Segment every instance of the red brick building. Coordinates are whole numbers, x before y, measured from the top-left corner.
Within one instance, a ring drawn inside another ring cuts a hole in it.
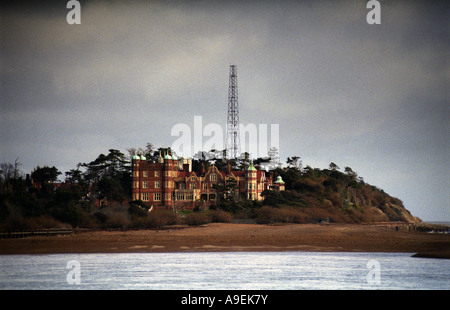
[[[262,200],[261,193],[265,190],[285,190],[283,179],[279,176],[275,182],[271,173],[256,169],[252,163],[247,169],[239,171],[233,171],[229,168],[227,172],[220,171],[215,165],[201,171],[192,171],[192,159],[178,159],[168,154],[163,157],[160,155],[156,162],[146,160],[144,156],[134,155],[132,159],[132,200],[141,200],[151,206],[158,208],[192,209],[196,206],[208,207],[224,197],[218,197],[219,194],[224,196],[231,193],[220,192],[217,188],[223,188],[227,185],[234,183],[235,195],[240,194],[251,200]]]

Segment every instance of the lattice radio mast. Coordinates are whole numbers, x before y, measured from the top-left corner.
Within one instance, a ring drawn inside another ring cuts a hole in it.
[[[238,96],[237,73],[237,69],[236,65],[230,65],[229,85],[228,98],[227,128],[227,141],[226,146],[227,158],[237,158],[240,154],[239,127],[239,113]]]

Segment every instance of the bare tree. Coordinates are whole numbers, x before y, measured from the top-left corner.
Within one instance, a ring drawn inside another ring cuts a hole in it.
[[[19,157],[17,157],[14,164],[14,169],[13,178],[16,179],[20,177],[21,175],[19,168],[22,164],[19,160]]]

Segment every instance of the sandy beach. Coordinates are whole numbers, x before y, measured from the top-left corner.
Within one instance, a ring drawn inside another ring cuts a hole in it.
[[[265,225],[213,223],[198,227],[176,226],[158,230],[97,231],[81,231],[66,235],[50,236],[34,236],[18,239],[0,239],[0,254],[42,254],[65,253],[115,253],[138,252],[229,251],[316,251],[399,252],[418,253],[423,256],[432,257],[443,257],[450,258],[450,234],[434,234],[418,232],[397,231],[391,228],[368,225],[348,224],[331,224],[327,225],[309,224],[275,225]]]

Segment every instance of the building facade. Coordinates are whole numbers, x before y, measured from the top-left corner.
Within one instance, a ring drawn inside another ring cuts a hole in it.
[[[178,159],[168,154],[164,157],[160,155],[156,162],[149,161],[143,156],[134,155],[132,159],[132,200],[140,200],[147,204],[156,208],[192,209],[198,206],[206,208],[217,203],[218,199],[223,199],[228,195],[241,195],[250,200],[263,200],[261,193],[265,190],[276,190],[281,191],[285,190],[285,184],[279,175],[275,181],[272,173],[256,169],[253,164],[241,171],[232,171],[229,167],[227,172],[220,171],[217,167],[213,165],[207,169],[201,169],[201,171],[192,171],[192,159]]]

